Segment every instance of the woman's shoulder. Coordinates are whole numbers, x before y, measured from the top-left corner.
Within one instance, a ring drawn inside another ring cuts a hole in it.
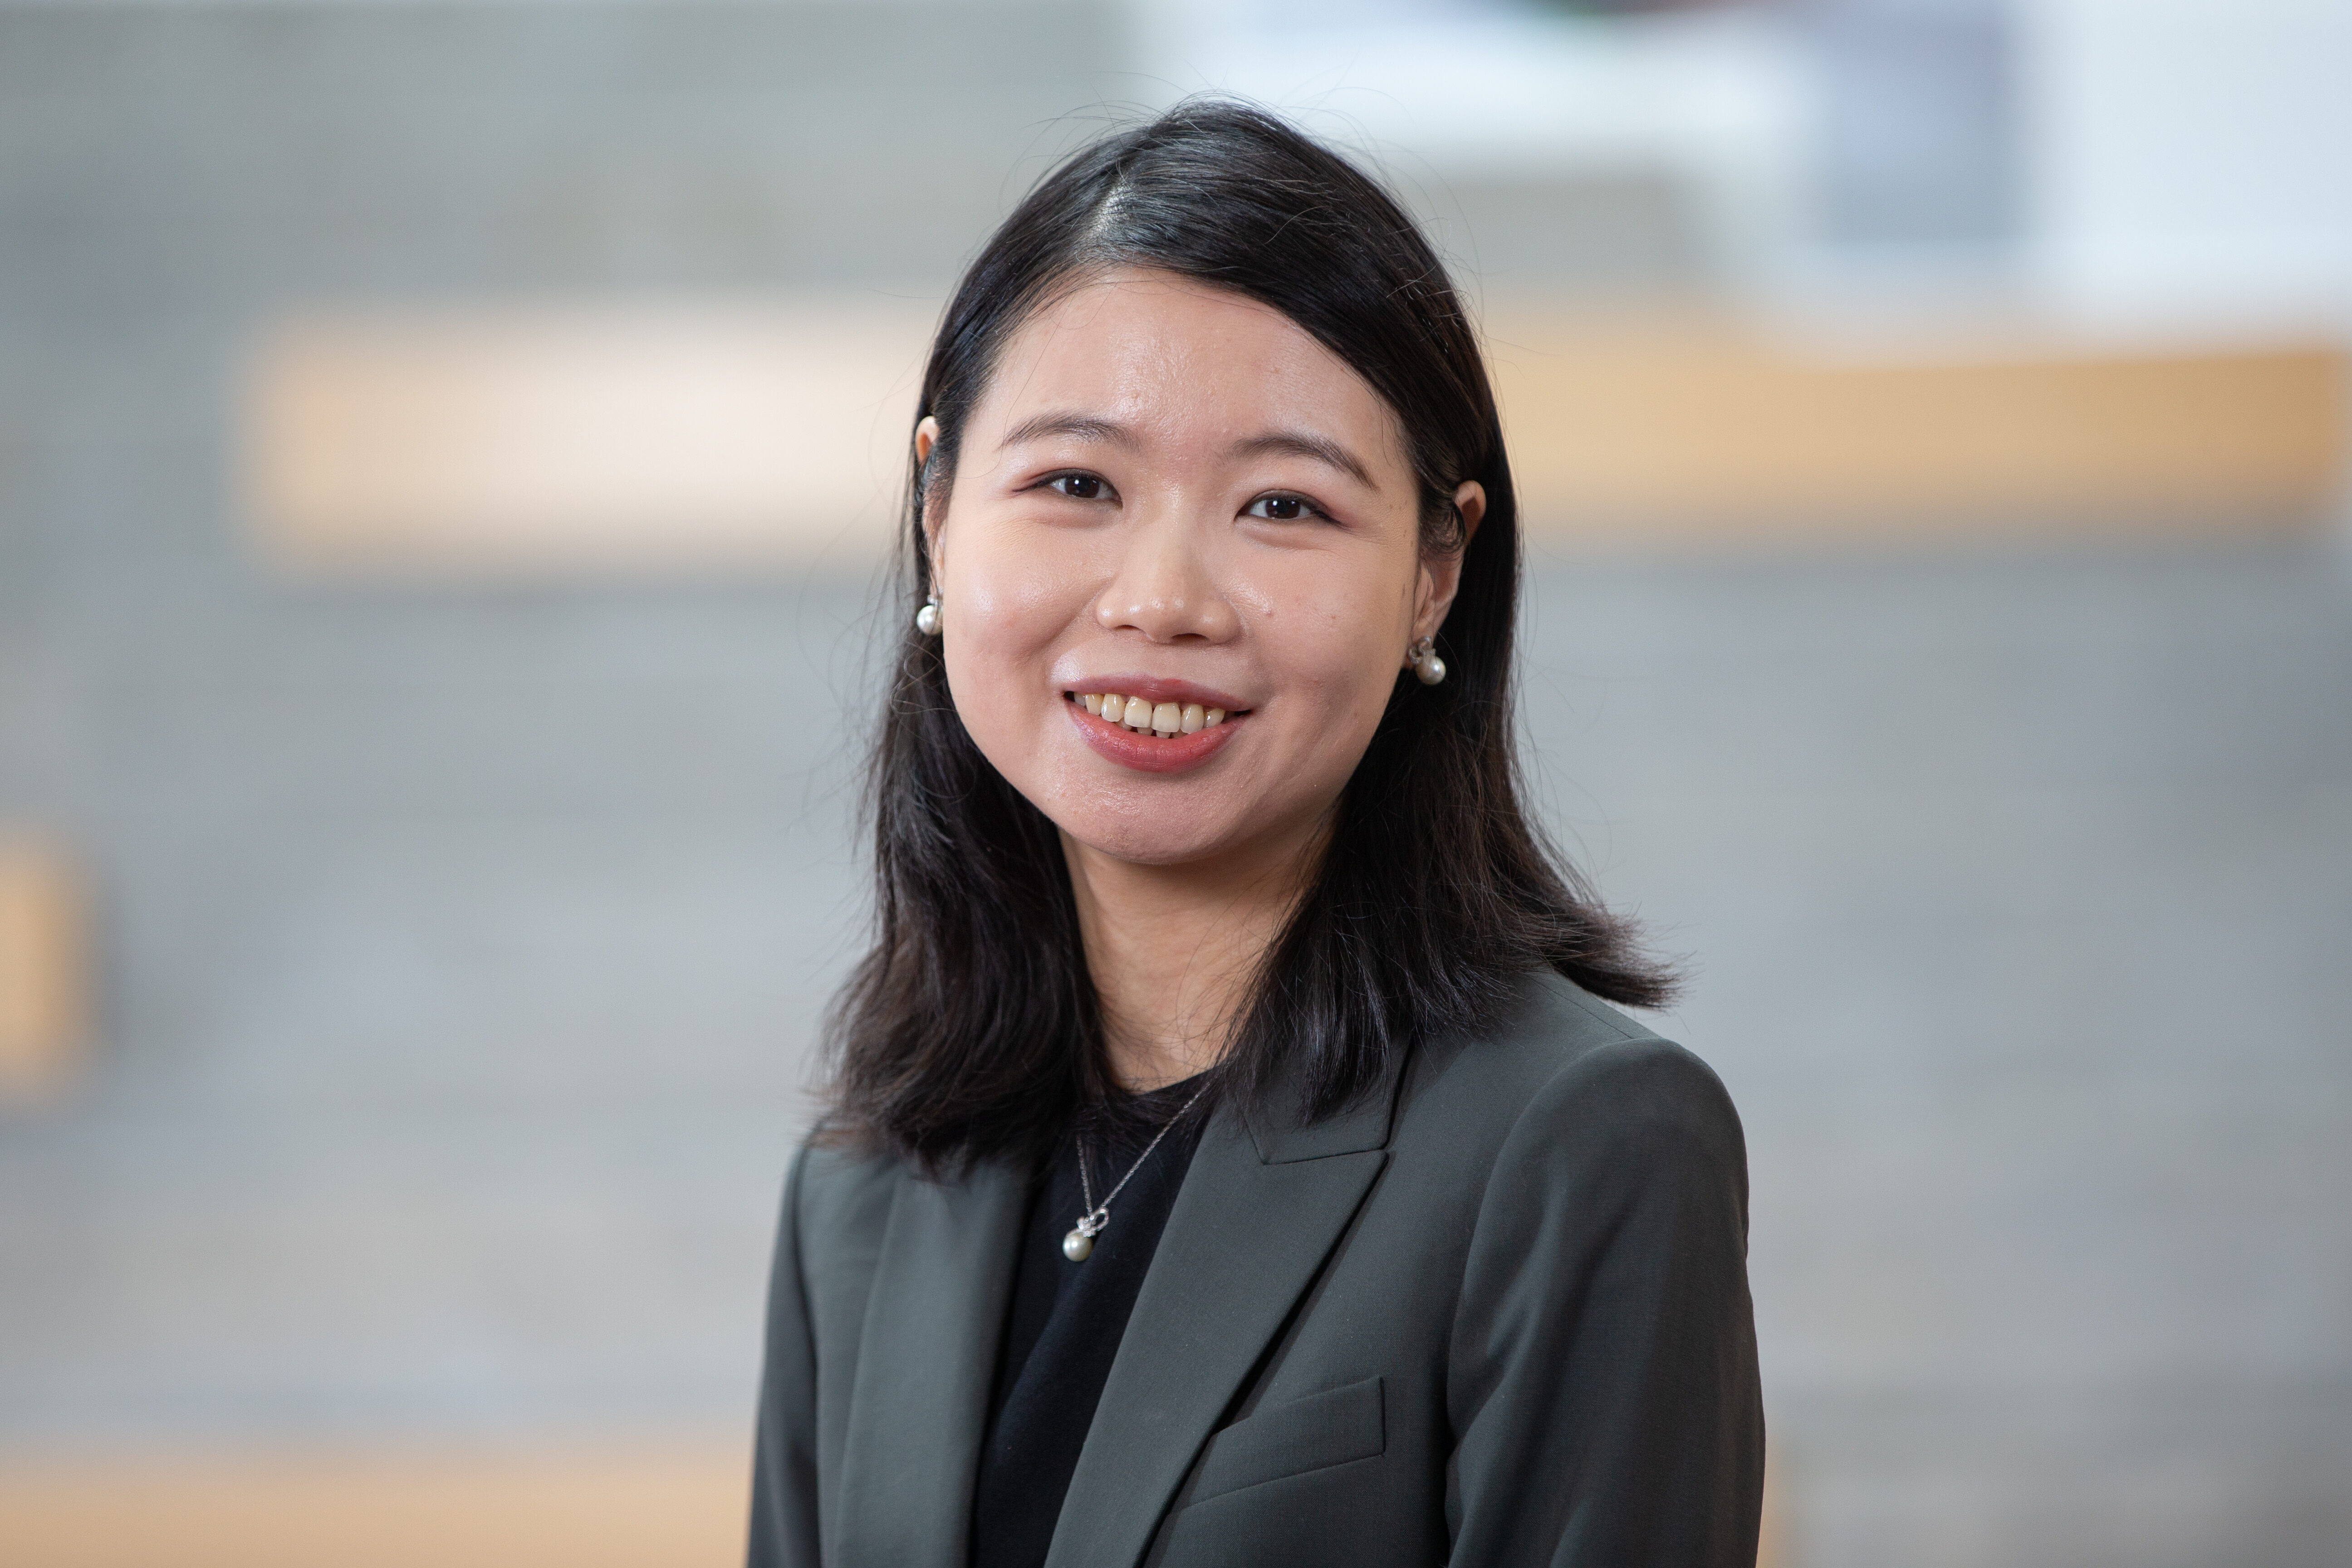
[[[1610,1246],[1667,1247],[1704,1232],[1723,1239],[1722,1256],[1735,1264],[1744,1249],[1748,1193],[1744,1137],[1723,1083],[1697,1056],[1564,979],[1547,974],[1527,978],[1502,1021],[1484,1032],[1427,1049],[1409,1083],[1395,1130],[1391,1176],[1427,1230],[1460,1235],[1465,1281],[1498,1289],[1528,1268],[1558,1274],[1567,1258],[1597,1257]]]
[[[1527,976],[1498,1023],[1477,1036],[1446,1043],[1430,1051],[1408,1094],[1406,1118],[1426,1120],[1447,1140],[1485,1143],[1501,1159],[1509,1153],[1610,1147],[1622,1153],[1679,1145],[1730,1158],[1744,1167],[1744,1144],[1737,1113],[1720,1079],[1696,1055],[1560,976],[1548,973]]]

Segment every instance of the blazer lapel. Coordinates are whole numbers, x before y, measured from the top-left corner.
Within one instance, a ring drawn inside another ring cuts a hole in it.
[[[902,1174],[885,1231],[861,1337],[844,1447],[837,1513],[830,1527],[826,1561],[845,1568],[961,1568],[966,1563],[971,1506],[1001,1330],[1010,1291],[1027,1188],[1019,1172],[993,1163],[980,1164],[956,1182],[934,1183]]]
[[[1204,1131],[1122,1338],[1062,1510],[1045,1568],[1126,1568],[1141,1561],[1167,1508],[1216,1425],[1344,1232],[1383,1165],[1396,1083],[1393,1070],[1386,1083],[1356,1111],[1307,1127],[1254,1136],[1231,1113],[1220,1113]]]

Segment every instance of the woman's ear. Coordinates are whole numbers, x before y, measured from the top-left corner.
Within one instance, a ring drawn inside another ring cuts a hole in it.
[[[1455,489],[1453,503],[1462,521],[1462,539],[1458,547],[1444,555],[1424,555],[1422,563],[1413,628],[1414,637],[1433,637],[1443,623],[1457,593],[1464,557],[1486,509],[1484,488],[1478,481],[1466,480]]]
[[[936,591],[944,562],[940,531],[942,507],[931,505],[931,497],[927,493],[922,496],[921,514],[926,551],[929,558],[929,576]],[[928,489],[928,464],[940,438],[940,427],[935,416],[925,416],[915,427],[913,445],[917,487]]]
[[[1482,484],[1475,480],[1465,480],[1455,489],[1453,504],[1463,521],[1462,545],[1465,550],[1483,519],[1486,506],[1486,499]]]

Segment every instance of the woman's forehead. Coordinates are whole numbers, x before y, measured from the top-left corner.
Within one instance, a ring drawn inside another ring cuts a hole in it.
[[[1308,430],[1361,455],[1369,468],[1405,465],[1394,416],[1383,399],[1352,367],[1281,311],[1248,297],[1163,272],[1121,269],[1084,279],[1043,304],[1007,342],[969,433],[988,448],[1044,426],[1096,421],[1155,443],[1227,443],[1269,430]]]

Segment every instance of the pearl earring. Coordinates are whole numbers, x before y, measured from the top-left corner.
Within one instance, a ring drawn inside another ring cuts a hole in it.
[[[1421,682],[1427,686],[1436,686],[1446,678],[1446,666],[1434,651],[1433,637],[1424,637],[1413,643],[1408,652],[1409,662]]]
[[[927,637],[937,635],[940,627],[940,605],[937,595],[933,594],[923,605],[919,608],[915,616],[915,625],[919,633]]]

